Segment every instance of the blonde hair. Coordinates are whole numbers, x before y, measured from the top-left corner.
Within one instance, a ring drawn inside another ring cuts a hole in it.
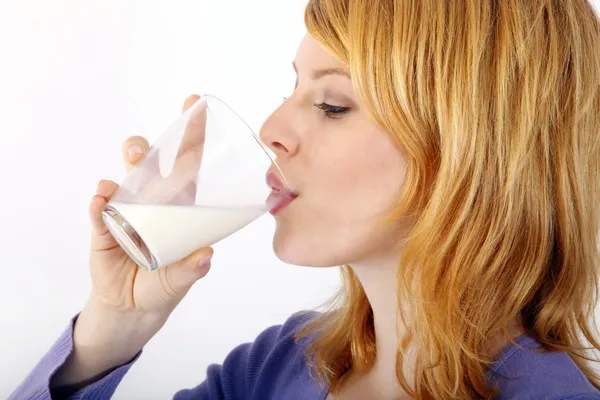
[[[404,390],[417,399],[492,398],[496,393],[486,376],[493,355],[489,353],[492,334],[502,332],[509,340],[508,325],[515,320],[547,350],[565,350],[596,388],[600,388],[600,378],[591,370],[589,350],[600,349],[594,312],[598,297],[600,258],[597,240],[600,229],[600,23],[591,5],[584,0],[404,0],[310,0],[304,19],[309,34],[350,70],[356,94],[379,126],[397,139],[408,161],[407,179],[392,220],[408,214],[416,217],[402,243],[397,300],[418,318],[410,319],[402,311],[399,316],[407,328],[397,355],[397,376]],[[298,337],[316,333],[307,351],[317,376],[326,382],[334,395],[340,391],[346,371],[365,372],[373,365],[376,356],[372,311],[362,286],[348,265],[342,267],[343,285],[335,307],[311,323]],[[403,374],[403,357],[410,344],[414,346],[417,360],[412,385]]]

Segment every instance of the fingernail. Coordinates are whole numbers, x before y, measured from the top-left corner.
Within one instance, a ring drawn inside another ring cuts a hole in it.
[[[129,146],[128,152],[129,156],[133,156],[141,154],[143,154],[143,149],[138,145],[134,145],[130,147]]]
[[[208,259],[204,259],[199,262],[199,267],[202,268],[208,266],[210,264],[211,258],[206,258]]]

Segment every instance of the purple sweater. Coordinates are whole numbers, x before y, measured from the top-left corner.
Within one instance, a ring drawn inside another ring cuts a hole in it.
[[[328,392],[327,387],[319,384],[312,378],[304,356],[306,341],[295,342],[294,333],[315,313],[295,314],[282,325],[272,326],[261,333],[253,343],[242,344],[229,353],[222,365],[212,365],[208,367],[206,380],[194,388],[179,391],[174,395],[175,400],[207,399],[216,400],[260,400],[275,399],[298,400],[324,400]],[[500,391],[499,399],[600,400],[600,392],[594,388],[565,352],[544,353],[534,352],[537,342],[532,338],[522,334],[516,341],[519,346],[509,344],[502,350],[488,376],[490,381],[498,384]],[[63,364],[73,349],[72,335],[74,318],[68,327],[49,351],[11,396],[9,400],[50,399],[109,399],[133,363],[139,358],[140,353],[128,364],[118,367],[102,379],[74,393],[59,393],[48,386],[53,375]]]

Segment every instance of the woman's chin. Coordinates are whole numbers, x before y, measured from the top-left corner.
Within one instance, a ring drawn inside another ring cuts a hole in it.
[[[285,263],[292,265],[315,267],[329,267],[343,265],[339,262],[345,262],[347,249],[335,242],[327,241],[328,235],[324,235],[310,229],[306,226],[301,229],[294,229],[287,223],[281,223],[278,221],[273,239],[273,250],[278,259]]]
[[[276,233],[273,239],[273,250],[277,258],[281,261],[288,264],[295,265],[303,265],[302,261],[303,262],[306,257],[306,255],[303,256],[299,250],[297,244],[294,246],[293,240],[289,240],[289,237],[282,237],[282,235]]]
[[[288,240],[284,240],[276,235],[273,241],[273,250],[278,259],[287,264],[308,267],[331,267],[341,265],[333,261],[330,254],[323,254],[317,249],[308,245],[307,243],[301,243],[298,241]]]

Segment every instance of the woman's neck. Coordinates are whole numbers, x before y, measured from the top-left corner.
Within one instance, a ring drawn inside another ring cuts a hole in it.
[[[399,316],[398,297],[397,287],[398,283],[398,260],[396,255],[376,262],[351,265],[354,272],[360,281],[373,311],[375,336],[376,340],[376,359],[372,369],[362,377],[352,376],[348,382],[348,390],[352,386],[356,386],[353,391],[364,390],[379,399],[397,399],[402,397],[403,391],[398,382],[396,372],[396,355],[399,347],[398,338],[404,334],[405,328],[401,323]],[[411,371],[411,360],[405,360],[408,369],[405,368],[405,373]],[[363,386],[362,390],[357,386]]]
[[[406,331],[399,316],[398,293],[398,272],[399,260],[397,255],[381,259],[377,262],[354,264],[351,267],[360,281],[370,303],[373,312],[376,343],[376,359],[372,369],[367,374],[360,376],[349,375],[347,387],[352,392],[361,391],[365,393],[378,394],[377,399],[396,399],[408,398],[398,381],[396,373],[396,356],[399,346],[399,338],[403,336]],[[414,352],[409,347],[407,355],[403,361],[405,376],[410,384],[413,377],[413,368],[415,363]],[[492,346],[491,353],[495,354],[503,348],[508,342],[499,331],[491,340]],[[514,320],[509,330],[510,337],[516,337],[524,332]]]

